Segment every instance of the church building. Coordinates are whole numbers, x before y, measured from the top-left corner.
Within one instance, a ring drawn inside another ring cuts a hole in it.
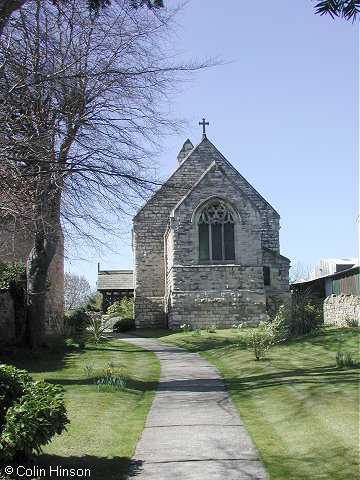
[[[255,324],[276,312],[277,307],[289,296],[289,260],[280,254],[279,235],[279,215],[274,209],[225,158],[210,141],[205,134],[205,120],[203,120],[203,135],[199,144],[194,147],[190,140],[186,141],[178,156],[178,167],[170,177],[136,214],[133,220],[133,245],[135,261],[135,320],[137,328],[164,327],[177,330],[183,323],[199,328],[214,324],[220,327],[230,327],[234,324],[245,321],[249,324]]]

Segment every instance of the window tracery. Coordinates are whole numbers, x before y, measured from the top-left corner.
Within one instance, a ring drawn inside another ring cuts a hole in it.
[[[199,262],[225,261],[234,260],[235,256],[234,227],[234,219],[232,214],[224,203],[216,201],[205,206],[201,212],[198,220],[199,246]]]

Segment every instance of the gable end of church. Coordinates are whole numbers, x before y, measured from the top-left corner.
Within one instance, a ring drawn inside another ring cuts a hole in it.
[[[187,139],[178,157],[179,166],[170,177],[139,211],[134,218],[133,229],[133,243],[135,262],[135,316],[137,328],[166,327],[177,329],[184,323],[200,328],[212,323],[222,327],[228,327],[242,320],[255,325],[268,314],[272,314],[288,294],[289,287],[288,280],[289,261],[280,255],[279,234],[279,216],[270,204],[246,181],[204,135],[202,140],[195,148]]]

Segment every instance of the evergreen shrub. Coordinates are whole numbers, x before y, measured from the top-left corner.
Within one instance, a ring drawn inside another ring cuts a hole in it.
[[[134,312],[133,307],[134,309],[134,302],[133,298],[128,298],[124,297],[118,302],[116,302],[108,307],[107,312],[110,316],[120,316],[124,318],[133,318]]]
[[[48,443],[55,433],[60,434],[66,427],[68,420],[61,386],[51,384],[44,381],[33,381],[25,370],[19,370],[11,365],[0,364],[0,466],[11,464],[28,464],[33,460],[33,455],[41,453],[41,446]]]
[[[291,299],[285,304],[280,306],[277,314],[272,322],[273,329],[280,337],[285,338],[307,334],[312,332],[318,330],[323,322],[323,317],[322,310],[314,294],[309,290],[299,291],[293,292]]]
[[[133,330],[135,329],[135,322],[133,318],[123,318],[115,323],[113,327],[113,332],[117,332],[118,333]]]
[[[91,318],[84,308],[80,308],[75,310],[70,314],[65,316],[65,327],[68,331],[69,334],[80,334],[84,333],[91,322]]]

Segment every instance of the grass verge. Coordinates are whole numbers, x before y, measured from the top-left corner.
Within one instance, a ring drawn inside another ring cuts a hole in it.
[[[69,419],[68,431],[54,437],[50,444],[44,447],[43,453],[39,458],[39,468],[43,468],[48,474],[50,468],[75,469],[82,471],[89,468],[92,480],[122,480],[126,478],[132,456],[141,433],[157,386],[160,368],[155,354],[128,343],[112,339],[98,345],[89,345],[82,349],[74,348],[64,355],[60,352],[24,358],[16,361],[7,359],[7,363],[11,363],[20,368],[26,368],[34,379],[43,379],[63,386]],[[127,380],[125,388],[117,390],[105,387],[99,392],[94,382],[100,376],[110,362],[120,366],[121,373]],[[89,376],[84,370],[86,365],[92,366]]]
[[[343,329],[328,327],[315,333],[275,345],[265,354],[266,358],[256,362],[251,352],[245,348],[246,331],[234,332],[222,329],[211,335],[203,331],[201,335],[179,333],[171,334],[167,331],[140,331],[136,335],[149,336],[198,352],[217,366],[221,372],[232,399],[259,453],[272,480],[303,480],[308,479],[359,480],[359,368],[339,369],[336,365],[336,352],[340,350],[350,352],[354,357],[358,356],[359,328]]]

